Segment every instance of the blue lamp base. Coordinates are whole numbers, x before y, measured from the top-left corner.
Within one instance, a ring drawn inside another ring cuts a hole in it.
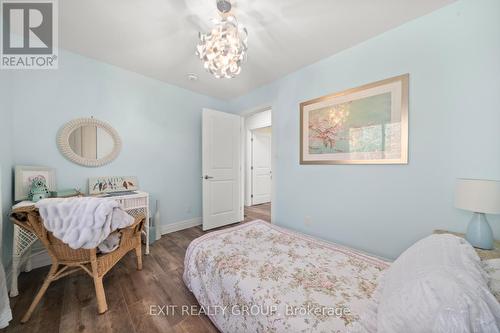
[[[470,221],[467,229],[466,238],[469,243],[473,246],[481,249],[490,250],[494,248],[494,244],[493,233],[484,213],[477,213],[475,212],[472,217]]]

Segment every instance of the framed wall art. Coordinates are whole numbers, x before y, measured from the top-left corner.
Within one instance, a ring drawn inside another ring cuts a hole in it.
[[[359,87],[300,103],[300,164],[408,164],[408,113],[409,73]]]

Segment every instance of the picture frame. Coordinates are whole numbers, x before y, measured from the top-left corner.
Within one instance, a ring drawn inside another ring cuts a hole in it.
[[[15,167],[15,180],[14,201],[20,201],[27,200],[28,198],[32,181],[36,177],[41,177],[45,179],[49,191],[56,191],[56,176],[55,169],[49,167],[39,166],[29,166],[19,165]]]
[[[405,74],[310,100],[300,104],[300,164],[408,164],[408,124],[409,74]]]
[[[89,195],[96,195],[110,193],[119,192],[134,191],[139,189],[139,186],[137,177],[131,176],[105,176],[101,177],[95,177],[89,178]]]

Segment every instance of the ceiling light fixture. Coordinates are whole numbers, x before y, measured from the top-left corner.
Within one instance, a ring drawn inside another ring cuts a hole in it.
[[[205,69],[217,78],[233,78],[241,72],[241,65],[246,60],[247,42],[247,38],[248,34],[246,28],[239,24],[234,16],[230,14],[231,8],[231,3],[227,0],[217,0],[217,7],[220,13],[220,18],[213,20],[214,26],[210,32],[204,33],[199,32],[199,43],[197,46],[196,54],[202,61]]]

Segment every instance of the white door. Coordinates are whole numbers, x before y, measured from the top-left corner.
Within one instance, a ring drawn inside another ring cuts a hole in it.
[[[254,130],[252,133],[252,165],[251,169],[252,173],[252,205],[266,203],[271,201],[271,180],[272,176],[271,161],[271,133],[270,128],[263,128],[265,129]]]
[[[208,109],[204,109],[202,119],[202,132],[203,208],[203,231],[241,221],[243,217],[242,192],[241,151],[241,117],[235,115]]]

